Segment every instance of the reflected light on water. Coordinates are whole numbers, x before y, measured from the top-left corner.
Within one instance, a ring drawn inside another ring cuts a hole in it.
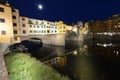
[[[119,55],[119,51],[115,51],[114,49],[114,55],[115,53],[117,57]]]
[[[107,44],[106,43],[104,44],[97,43],[97,46],[101,46],[105,47],[110,46],[116,46],[111,43]]]
[[[77,51],[74,51],[73,54],[76,55],[77,55]]]

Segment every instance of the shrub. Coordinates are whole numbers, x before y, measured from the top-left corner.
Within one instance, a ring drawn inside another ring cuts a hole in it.
[[[69,80],[69,78],[64,76],[63,76],[56,71],[49,67],[43,64],[39,61],[32,57],[29,56],[31,55],[19,53],[15,53],[11,52],[12,53],[8,53],[5,57],[5,59],[7,67],[10,80]]]

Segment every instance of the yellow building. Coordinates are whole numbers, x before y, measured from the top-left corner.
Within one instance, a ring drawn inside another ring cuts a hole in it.
[[[55,22],[58,28],[58,34],[66,34],[66,31],[65,24],[61,21],[57,22]]]
[[[20,16],[19,19],[20,29],[19,33],[20,31],[20,36],[28,36],[29,34],[29,29],[28,22],[28,18],[26,17]]]
[[[20,41],[20,31],[19,18],[19,10],[14,8],[12,8],[12,16],[13,24],[13,28],[14,38],[13,43],[19,43]]]
[[[0,3],[0,43],[8,43],[12,42],[13,38],[13,30],[12,17],[12,13],[11,8],[7,2],[5,5]]]
[[[65,25],[66,32],[67,31],[71,31],[72,30],[72,26],[68,25]]]

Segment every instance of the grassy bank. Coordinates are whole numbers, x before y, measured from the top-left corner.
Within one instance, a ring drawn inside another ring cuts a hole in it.
[[[44,65],[39,61],[34,58],[29,56],[30,55],[19,53],[12,53],[12,52],[8,54],[5,56],[5,59],[7,67],[10,80],[69,80],[67,77],[63,76],[51,68],[45,65]]]

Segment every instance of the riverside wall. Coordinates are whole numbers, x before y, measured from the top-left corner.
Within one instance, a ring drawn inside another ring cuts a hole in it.
[[[0,80],[9,80],[8,73],[5,62],[4,57],[4,56],[6,52],[7,50],[8,52],[8,48],[9,44],[7,43],[2,44],[4,43],[0,43]]]

